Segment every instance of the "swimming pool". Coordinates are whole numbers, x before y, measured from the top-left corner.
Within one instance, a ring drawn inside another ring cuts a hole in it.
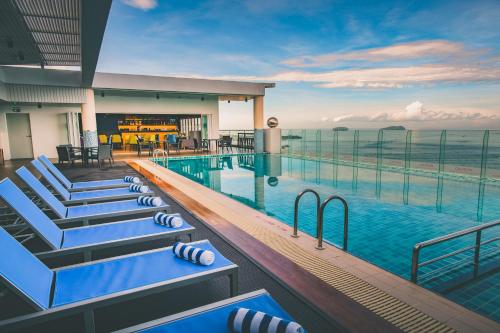
[[[412,248],[416,243],[500,218],[500,182],[491,179],[481,181],[473,177],[450,174],[440,174],[410,170],[404,172],[364,165],[350,165],[278,155],[262,154],[237,154],[196,157],[170,158],[168,168],[173,171],[278,219],[289,225],[293,225],[294,203],[297,194],[306,188],[315,189],[323,199],[332,194],[341,194],[349,203],[349,245],[348,252],[407,279],[410,274]],[[499,274],[491,273],[481,279],[458,288],[456,282],[471,271],[470,260],[472,254],[467,252],[425,267],[420,274],[420,284],[440,292],[451,299],[498,321],[500,317],[500,299],[497,294],[500,283]],[[324,239],[334,244],[342,246],[343,228],[343,209],[337,201],[325,210]],[[305,195],[300,203],[299,229],[312,235],[316,235],[316,204],[312,195]],[[473,243],[474,235],[423,250],[421,256],[424,260]],[[482,248],[481,268],[498,267],[499,246],[494,242]],[[483,238],[487,239],[499,236],[500,227],[485,231]],[[457,265],[466,259],[467,266]],[[445,269],[455,263],[454,270]]]

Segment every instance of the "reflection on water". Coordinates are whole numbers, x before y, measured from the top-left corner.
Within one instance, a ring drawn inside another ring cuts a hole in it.
[[[417,170],[407,168],[402,170],[388,169],[380,163],[372,166],[360,164],[352,164],[348,166],[331,162],[286,157],[282,155],[260,154],[239,154],[199,158],[171,159],[169,168],[183,175],[216,191],[221,192],[241,200],[250,205],[261,210],[265,210],[265,192],[264,181],[270,187],[278,187],[282,177],[304,181],[309,184],[328,186],[346,191],[350,194],[358,194],[364,197],[405,205],[411,204],[410,198],[414,197],[413,204],[418,205],[432,206],[438,214],[443,212],[443,207],[453,207],[450,201],[467,201],[468,217],[473,210],[471,203],[474,203],[474,219],[479,222],[483,221],[485,198],[488,194],[489,185],[492,191],[496,191],[500,186],[497,182],[487,179],[474,179],[441,173],[432,174],[426,173],[422,174]],[[241,182],[253,176],[254,185],[253,196],[243,196],[237,191],[232,191],[231,183],[237,179]],[[443,194],[448,192],[447,186],[455,187],[459,182],[465,182],[468,186],[467,192],[459,195],[443,199]]]

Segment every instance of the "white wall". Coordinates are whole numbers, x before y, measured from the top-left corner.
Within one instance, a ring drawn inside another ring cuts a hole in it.
[[[133,96],[114,96],[106,94],[104,98],[96,91],[95,98],[96,113],[162,114],[204,114],[209,116],[209,138],[218,138],[219,124],[219,105],[217,96],[205,96],[203,102],[200,97],[183,96],[183,98],[162,96],[158,100],[154,96],[142,97],[137,95]],[[40,110],[36,105],[21,105],[21,112],[30,114],[34,157],[44,154],[51,158],[57,158],[56,145],[68,143],[68,131],[66,121],[66,113],[72,112],[81,113],[81,108],[79,104],[67,105],[50,105],[44,104]],[[0,146],[4,151],[5,160],[11,159],[7,125],[5,114],[11,112],[10,104],[1,104],[0,109]]]
[[[210,138],[218,138],[219,124],[219,105],[217,96],[205,96],[203,101],[198,97],[185,96],[184,98],[161,96],[159,100],[152,96],[145,97],[125,95],[121,96],[111,95],[105,93],[105,97],[102,97],[99,92],[95,92],[95,101],[96,113],[114,113],[145,114],[205,114],[211,117],[209,132]]]
[[[40,110],[35,106],[21,106],[21,112],[30,114],[30,123],[32,135],[33,153],[36,158],[39,154],[44,154],[51,158],[57,158],[56,146],[62,144],[68,143],[68,135],[66,119],[66,113],[71,112],[79,112],[81,107],[77,105],[69,106],[56,106],[44,105]],[[6,113],[12,112],[9,105],[0,105],[0,148],[3,149],[6,161],[11,158],[9,143],[8,132],[6,120]]]

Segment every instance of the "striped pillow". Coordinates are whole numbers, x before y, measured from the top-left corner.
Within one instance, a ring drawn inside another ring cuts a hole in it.
[[[140,179],[138,177],[132,176],[126,176],[123,178],[124,182],[137,184],[140,183]]]
[[[231,311],[228,320],[228,328],[230,333],[259,333],[263,332],[268,333],[304,333],[305,331],[298,323],[281,319],[281,318],[269,315],[262,312],[244,308],[237,307]]]
[[[165,226],[172,228],[178,228],[182,226],[183,224],[183,219],[177,214],[167,214],[162,212],[158,212],[154,215],[154,219],[153,217],[155,223],[160,225]]]
[[[148,186],[133,184],[132,183],[129,187],[129,191],[132,192],[145,193],[149,192],[149,188]]]
[[[137,203],[140,205],[146,206],[159,207],[161,206],[163,202],[162,202],[161,198],[157,197],[139,196],[137,199]]]
[[[203,265],[207,266],[213,264],[215,258],[215,254],[209,250],[205,250],[185,244],[181,242],[176,242],[173,246],[173,251],[176,256],[182,259],[184,259],[194,263]]]

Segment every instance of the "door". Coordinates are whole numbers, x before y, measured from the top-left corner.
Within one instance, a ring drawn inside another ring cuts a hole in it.
[[[8,134],[9,140],[9,144],[11,155],[11,159],[33,158],[33,153],[32,140],[29,116],[28,114],[9,114],[6,113]]]

